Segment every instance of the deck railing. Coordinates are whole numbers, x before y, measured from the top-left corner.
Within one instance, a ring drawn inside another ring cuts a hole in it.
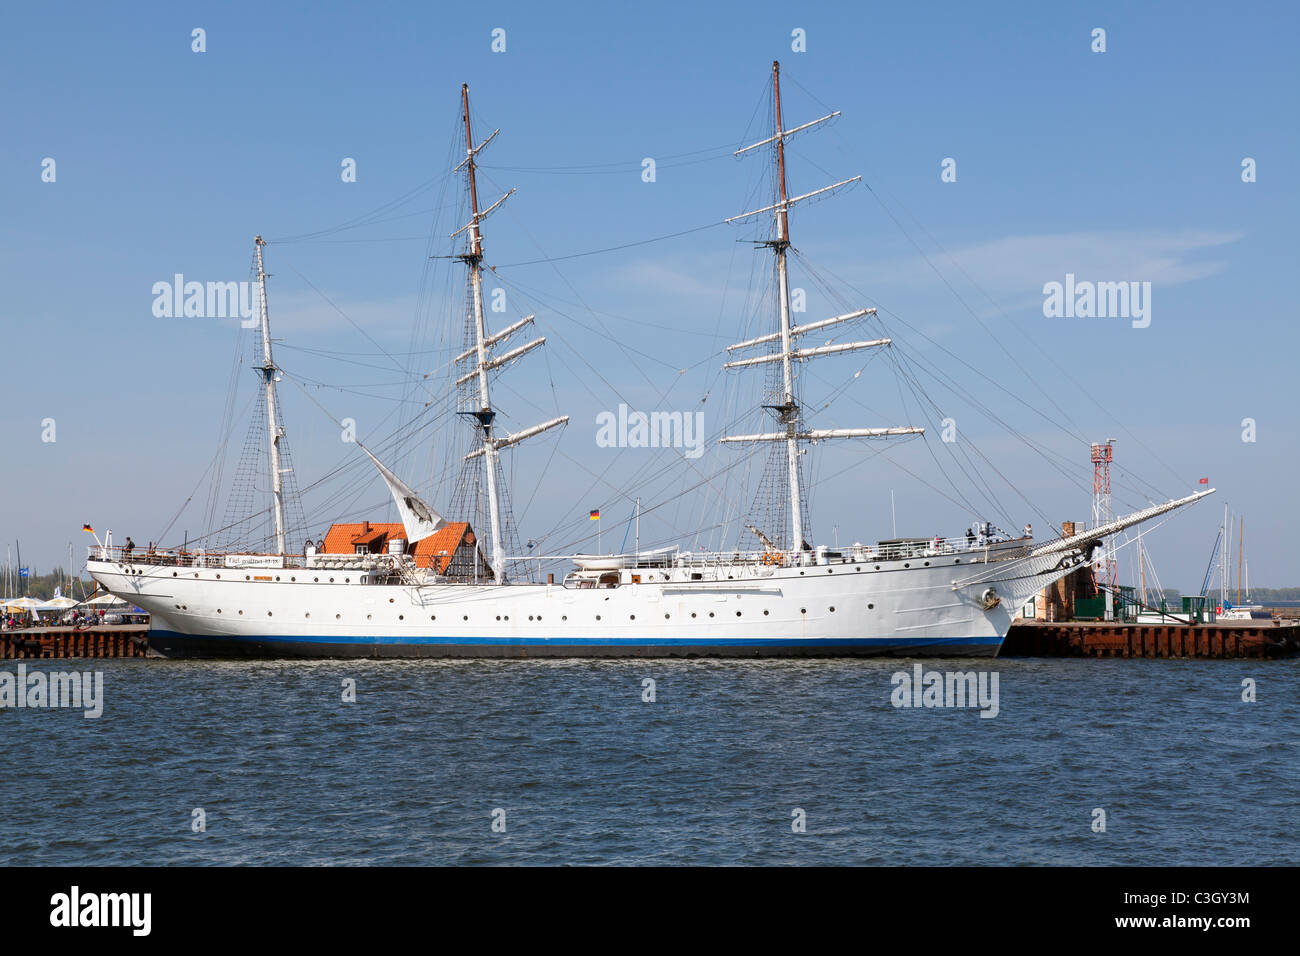
[[[88,549],[89,559],[125,564],[218,569],[305,569],[345,564],[378,568],[400,563],[399,559],[407,556],[382,553],[369,553],[361,554],[324,552],[285,554],[286,555],[207,551],[203,549],[150,549],[95,545]]]
[[[680,551],[663,555],[664,566],[729,566],[759,563],[806,566],[853,561],[899,560],[1030,546],[1032,539],[987,538],[959,536],[895,540],[869,545],[818,548],[798,555],[790,551],[760,550],[705,552]],[[384,568],[410,563],[410,556],[381,553],[312,552],[280,555],[275,554],[209,551],[204,549],[165,549],[96,545],[88,547],[89,559],[124,564],[217,569],[304,569],[333,567]],[[592,555],[531,555],[508,559],[542,563],[557,560],[597,557]]]

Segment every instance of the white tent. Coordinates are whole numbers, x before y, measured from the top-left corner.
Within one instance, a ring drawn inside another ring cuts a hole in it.
[[[75,606],[79,603],[71,598],[60,596],[56,596],[40,605],[38,610],[43,611],[49,611],[64,610]]]
[[[127,604],[126,601],[107,592],[103,592],[84,602],[84,606],[104,607],[111,606],[122,606]]]
[[[43,607],[43,602],[29,597],[22,597],[7,601],[5,605],[5,609],[18,610],[34,610]]]

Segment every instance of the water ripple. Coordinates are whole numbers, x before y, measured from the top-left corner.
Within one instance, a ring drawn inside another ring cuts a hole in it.
[[[126,660],[78,663],[104,672],[105,711],[97,721],[72,710],[0,710],[0,764],[7,800],[0,826],[0,864],[504,865],[509,864],[1297,864],[1300,853],[1286,820],[1300,798],[1298,662],[1024,661],[929,663],[927,668],[994,669],[1000,674],[1000,714],[984,720],[972,709],[894,709],[890,676],[911,664],[871,661],[179,662]],[[1242,677],[1258,681],[1259,702],[1241,702]],[[342,701],[345,677],[356,682],[356,703]],[[206,832],[191,830],[195,807],[206,813]],[[641,700],[645,677],[655,679],[655,702]],[[1106,811],[1106,832],[1091,829],[1095,809]],[[506,832],[493,831],[502,810]]]

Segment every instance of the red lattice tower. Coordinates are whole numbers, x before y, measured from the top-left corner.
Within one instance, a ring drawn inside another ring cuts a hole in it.
[[[1113,439],[1109,439],[1104,443],[1092,443],[1091,448],[1091,460],[1094,465],[1094,489],[1093,522],[1095,528],[1112,521],[1110,465],[1113,459]],[[1113,590],[1117,585],[1117,565],[1113,542],[1113,537],[1108,537],[1103,545],[1104,563],[1103,571],[1105,583]]]

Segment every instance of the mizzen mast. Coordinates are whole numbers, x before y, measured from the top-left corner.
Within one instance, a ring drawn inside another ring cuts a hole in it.
[[[800,552],[807,549],[802,522],[803,491],[800,485],[799,468],[800,442],[834,438],[879,437],[922,433],[920,427],[816,429],[801,428],[800,406],[797,401],[795,363],[815,357],[889,345],[892,340],[885,338],[796,349],[794,340],[804,334],[876,313],[874,308],[862,309],[800,326],[792,325],[787,259],[790,242],[788,211],[794,204],[861,180],[859,175],[792,198],[788,195],[784,144],[789,137],[840,115],[837,111],[788,130],[783,127],[779,61],[773,61],[774,135],[736,151],[736,156],[773,143],[777,188],[775,203],[731,218],[726,222],[738,222],[770,211],[775,215],[775,238],[761,242],[773,251],[778,281],[779,331],[729,346],[728,352],[779,341],[780,351],[728,362],[724,367],[730,369],[780,362],[782,370],[782,403],[768,407],[783,429],[777,432],[723,437],[721,442],[734,443],[783,441],[786,446],[792,538],[790,550]]]
[[[455,170],[465,169],[470,200],[471,220],[452,235],[451,239],[464,232],[468,234],[468,250],[458,257],[466,264],[470,275],[474,338],[473,346],[457,357],[457,361],[474,359],[473,368],[457,380],[457,387],[477,377],[477,410],[470,413],[477,425],[481,446],[464,457],[468,461],[481,456],[485,461],[488,506],[492,553],[492,569],[495,583],[505,583],[505,543],[503,533],[502,489],[498,487],[499,450],[567,422],[569,416],[563,416],[503,437],[497,437],[494,428],[496,413],[491,404],[489,372],[511,362],[544,343],[544,336],[501,355],[492,356],[490,350],[533,321],[534,316],[528,316],[494,336],[488,333],[484,309],[482,280],[483,254],[481,222],[517,190],[512,189],[484,210],[479,210],[476,177],[476,155],[501,132],[495,129],[482,143],[474,144],[469,111],[468,84],[462,84],[462,106],[467,155]]]
[[[267,274],[264,270],[262,249],[266,241],[259,235],[255,237],[257,274],[259,286],[260,317],[263,351],[263,362],[261,369],[264,380],[267,413],[273,511],[277,554],[286,554],[283,482],[283,474],[280,443],[283,433],[278,424],[276,384],[276,367],[273,360],[266,289]]]

